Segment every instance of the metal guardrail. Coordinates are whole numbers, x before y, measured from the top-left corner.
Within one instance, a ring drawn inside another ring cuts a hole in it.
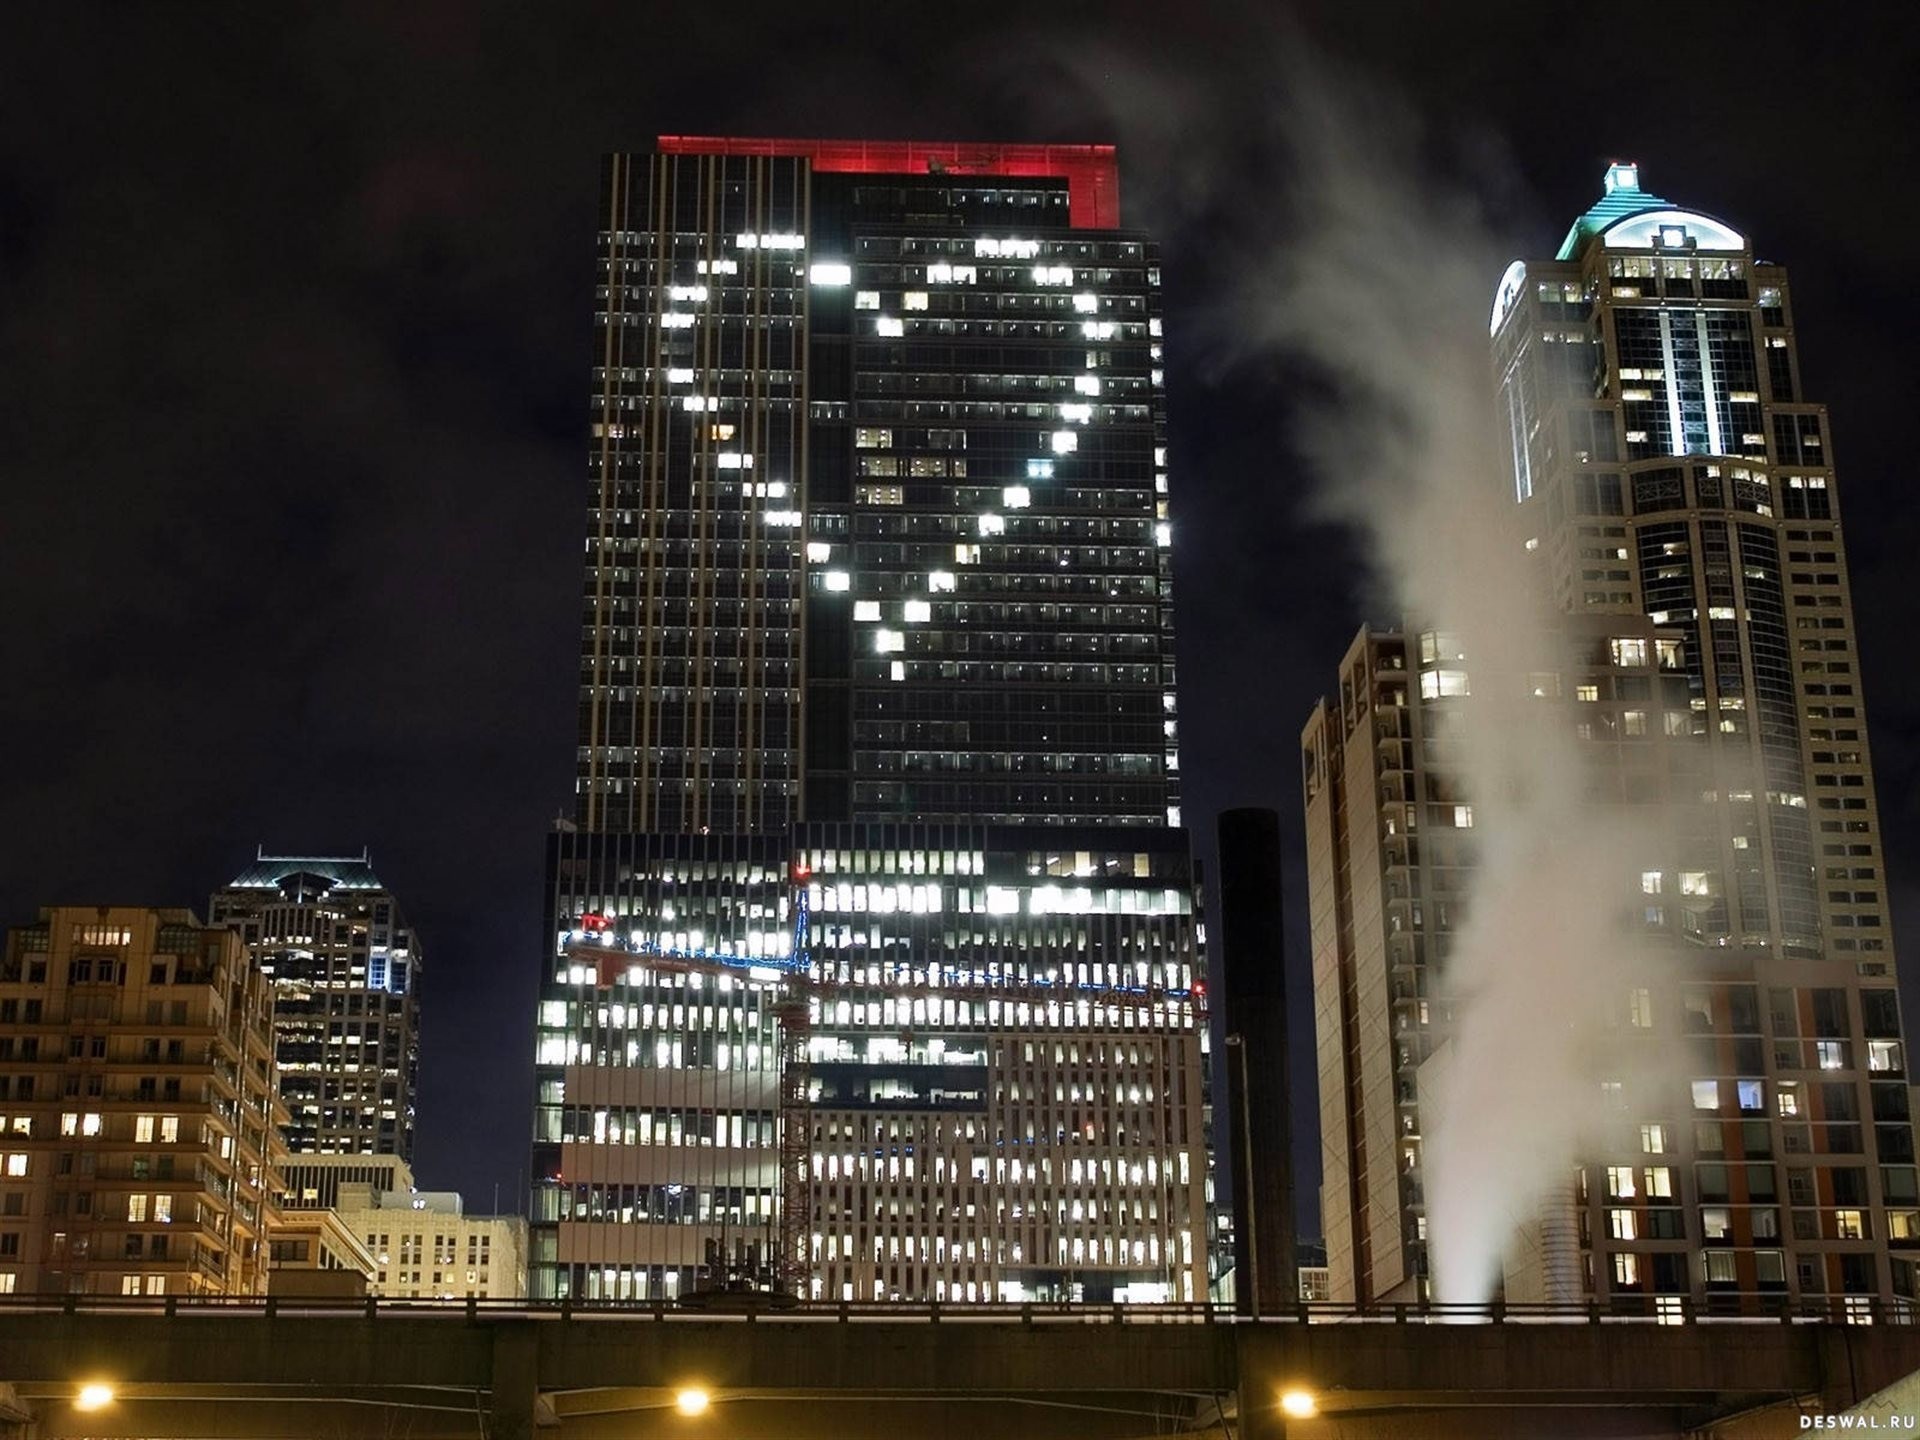
[[[1305,1302],[1255,1318],[1227,1305],[1174,1303],[822,1301],[706,1308],[683,1307],[665,1298],[641,1301],[265,1296],[127,1296],[48,1294],[0,1295],[0,1317],[13,1313],[151,1317],[236,1316],[365,1319],[388,1317],[476,1320],[483,1318],[584,1321],[871,1323],[878,1322],[1165,1325],[1419,1324],[1430,1325],[1646,1324],[1651,1325],[1858,1324],[1920,1325],[1920,1302],[1865,1296],[1792,1298],[1769,1294],[1716,1295],[1704,1306],[1690,1297],[1616,1297],[1579,1304],[1345,1304]]]

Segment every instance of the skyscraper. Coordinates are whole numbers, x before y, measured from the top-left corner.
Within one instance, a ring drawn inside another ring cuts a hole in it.
[[[290,1113],[285,1134],[292,1154],[389,1154],[412,1158],[417,1090],[419,947],[396,900],[370,866],[370,857],[272,857],[260,852],[256,861],[209,900],[210,923],[232,927],[252,948],[276,993],[274,1022],[281,1091]]]
[[[1157,252],[1146,236],[1120,230],[1112,148],[663,138],[654,154],[609,156],[603,174],[576,818],[549,846],[549,921],[557,942],[542,989],[532,1265],[534,1294],[673,1296],[758,1266],[817,1296],[979,1299],[1041,1294],[1204,1295],[1206,1172],[1194,887],[1180,822]],[[631,944],[712,957],[695,973],[583,966],[558,942],[585,917]],[[805,972],[804,1019],[775,985],[782,963]]]
[[[1500,418],[1511,441],[1511,487],[1520,527],[1582,664],[1544,686],[1624,798],[1660,799],[1683,814],[1674,855],[1639,876],[1647,940],[1672,956],[1661,980],[1622,993],[1623,1022],[1685,1061],[1689,1075],[1664,1102],[1625,1117],[1608,1152],[1586,1157],[1571,1219],[1590,1293],[1733,1308],[1774,1297],[1844,1308],[1915,1294],[1920,1197],[1879,830],[1827,414],[1802,389],[1788,279],[1730,225],[1642,191],[1636,166],[1617,164],[1554,258],[1513,263],[1499,284],[1491,324]],[[1442,1039],[1449,916],[1469,853],[1455,840],[1473,799],[1436,788],[1435,738],[1467,675],[1444,635],[1362,632],[1342,667],[1339,698],[1317,709],[1305,736],[1330,1261],[1335,1298],[1411,1296],[1425,1271],[1419,1068]]]

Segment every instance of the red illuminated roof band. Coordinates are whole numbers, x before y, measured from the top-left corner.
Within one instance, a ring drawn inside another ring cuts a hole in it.
[[[990,143],[830,140],[682,136],[660,136],[658,153],[673,155],[725,155],[807,157],[816,171],[841,173],[922,174],[945,169],[959,174],[1065,179],[1069,186],[1070,224],[1075,228],[1113,229],[1119,226],[1118,171],[1113,145],[998,144]]]

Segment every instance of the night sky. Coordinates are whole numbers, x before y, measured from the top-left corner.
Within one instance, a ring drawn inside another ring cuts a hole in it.
[[[1360,619],[1390,615],[1349,537],[1321,523],[1289,429],[1311,376],[1239,342],[1235,279],[1250,258],[1288,245],[1287,149],[1272,120],[1281,91],[1316,78],[1412,135],[1434,178],[1480,204],[1516,255],[1550,254],[1614,157],[1639,160],[1651,191],[1727,219],[1792,272],[1806,391],[1831,407],[1898,933],[1920,936],[1920,671],[1911,662],[1920,512],[1912,503],[1919,38],[1912,7],[1474,5],[1076,6],[1032,4],[703,6],[7,7],[0,36],[0,921],[17,924],[46,903],[204,904],[263,845],[280,852],[371,852],[424,940],[426,963],[418,1181],[507,1208],[525,1177],[544,829],[571,801],[597,156],[668,132],[1118,142],[1126,222],[1159,232],[1165,253],[1186,816],[1204,844],[1221,807],[1276,805],[1292,848],[1293,966],[1304,977],[1296,740]],[[1299,1150],[1317,1175],[1308,997],[1295,987]],[[1907,1015],[1920,1016],[1920,966],[1910,966]]]

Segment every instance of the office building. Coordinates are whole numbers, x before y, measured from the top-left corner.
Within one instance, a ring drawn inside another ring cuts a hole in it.
[[[1277,810],[1239,807],[1222,813],[1218,823],[1219,935],[1226,1024],[1227,1135],[1234,1178],[1234,1223],[1230,1249],[1237,1307],[1253,1315],[1288,1308],[1296,1290],[1291,1098],[1288,1074],[1289,1045],[1283,912],[1281,823]]]
[[[275,1026],[281,1088],[290,1116],[285,1137],[292,1154],[412,1154],[417,1093],[419,947],[394,896],[374,872],[367,853],[356,857],[272,857],[261,851],[256,861],[210,899],[211,923],[233,927],[253,950],[276,989]]]
[[[526,1220],[519,1216],[469,1216],[458,1193],[379,1189],[363,1182],[344,1184],[332,1214],[346,1230],[358,1238],[373,1265],[367,1290],[377,1296],[416,1299],[518,1299],[526,1296]]]
[[[376,1268],[373,1255],[357,1231],[332,1209],[283,1210],[269,1238],[270,1269],[268,1288],[269,1294],[348,1298],[368,1295]]]
[[[412,1191],[416,1184],[409,1164],[393,1155],[336,1154],[332,1155],[290,1155],[283,1169],[282,1209],[287,1212],[333,1208],[339,1204],[343,1187],[358,1185],[384,1192]]]
[[[189,911],[103,906],[45,908],[36,922],[9,930],[0,978],[0,1293],[57,1293],[162,1296],[263,1294],[284,1151],[273,1064],[270,986],[236,934],[201,924]]]
[[[1117,229],[1117,177],[1111,147],[881,145],[665,138],[656,154],[610,156],[604,174],[589,492],[577,819],[587,831],[769,831],[789,822],[867,819],[1178,824],[1158,249],[1146,236]]]
[[[550,841],[550,931],[561,938],[584,921],[654,950],[712,955],[704,972],[595,968],[555,947],[542,988],[533,1293],[654,1298],[772,1276],[804,1297],[982,1299],[1021,1294],[1203,1297],[1207,1244],[1199,925],[1180,818],[1157,250],[1118,224],[1117,173],[1111,148],[665,138],[653,153],[611,156],[604,167],[575,820]]]
[[[1580,1287],[1595,1296],[1732,1308],[1789,1300],[1848,1313],[1914,1295],[1920,1200],[1884,866],[1828,417],[1802,386],[1789,278],[1730,225],[1642,191],[1635,166],[1618,164],[1554,258],[1514,263],[1499,284],[1491,324],[1500,417],[1511,439],[1513,512],[1583,672],[1558,677],[1550,696],[1619,800],[1660,802],[1674,820],[1674,853],[1650,861],[1632,901],[1667,966],[1661,986],[1622,993],[1624,1022],[1688,1061],[1690,1077],[1662,1101],[1648,1099],[1576,1176],[1567,1241]],[[1326,1183],[1324,1213],[1334,1298],[1394,1298],[1417,1293],[1425,1268],[1418,1067],[1442,1047],[1448,907],[1466,886],[1473,796],[1447,790],[1445,711],[1466,688],[1466,666],[1443,635],[1363,631],[1305,736]]]

